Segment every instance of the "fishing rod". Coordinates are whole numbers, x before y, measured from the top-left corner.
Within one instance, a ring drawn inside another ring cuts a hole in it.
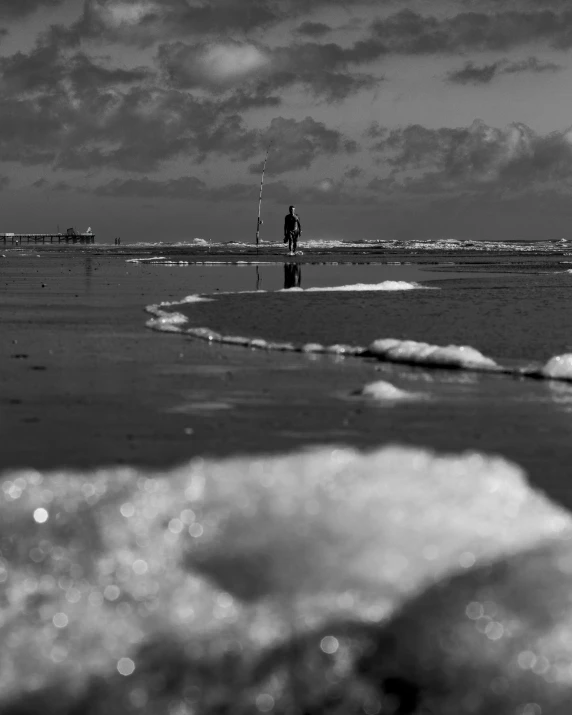
[[[258,214],[256,234],[256,245],[258,250],[260,231],[260,227],[262,223],[261,216],[261,207],[263,186],[265,171],[268,158],[270,150],[272,145],[272,141],[271,141],[266,152],[266,156],[264,161],[261,179],[258,209]]]

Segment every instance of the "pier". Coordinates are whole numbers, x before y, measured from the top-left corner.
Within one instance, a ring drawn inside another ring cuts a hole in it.
[[[51,243],[55,242],[59,243],[63,242],[68,243],[86,243],[93,244],[95,241],[95,235],[92,233],[72,233],[68,231],[67,233],[27,234],[5,233],[0,233],[0,243],[44,243],[48,242]]]

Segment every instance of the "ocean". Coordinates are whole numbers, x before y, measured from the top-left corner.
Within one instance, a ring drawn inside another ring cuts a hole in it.
[[[572,242],[308,241],[299,257],[285,257],[283,245],[195,242],[76,246],[25,245],[0,249],[2,350],[1,407],[0,585],[4,590],[4,647],[0,694],[4,712],[33,712],[48,700],[53,713],[89,712],[192,713],[236,712],[389,713],[566,713],[572,699],[572,633],[569,606],[572,490],[567,469],[572,438]]]

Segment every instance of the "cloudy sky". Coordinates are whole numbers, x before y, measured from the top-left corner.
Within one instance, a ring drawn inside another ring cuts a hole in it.
[[[99,241],[180,240],[202,237],[213,240],[254,240],[261,165],[270,144],[263,208],[264,240],[279,239],[287,206],[294,202],[302,218],[305,238],[572,238],[572,12],[568,0],[239,0],[0,0],[0,231],[30,232],[92,226]]]

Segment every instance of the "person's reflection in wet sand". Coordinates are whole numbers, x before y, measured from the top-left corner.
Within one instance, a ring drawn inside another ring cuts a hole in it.
[[[298,263],[294,262],[289,262],[284,264],[284,289],[288,289],[301,286],[301,267]]]

